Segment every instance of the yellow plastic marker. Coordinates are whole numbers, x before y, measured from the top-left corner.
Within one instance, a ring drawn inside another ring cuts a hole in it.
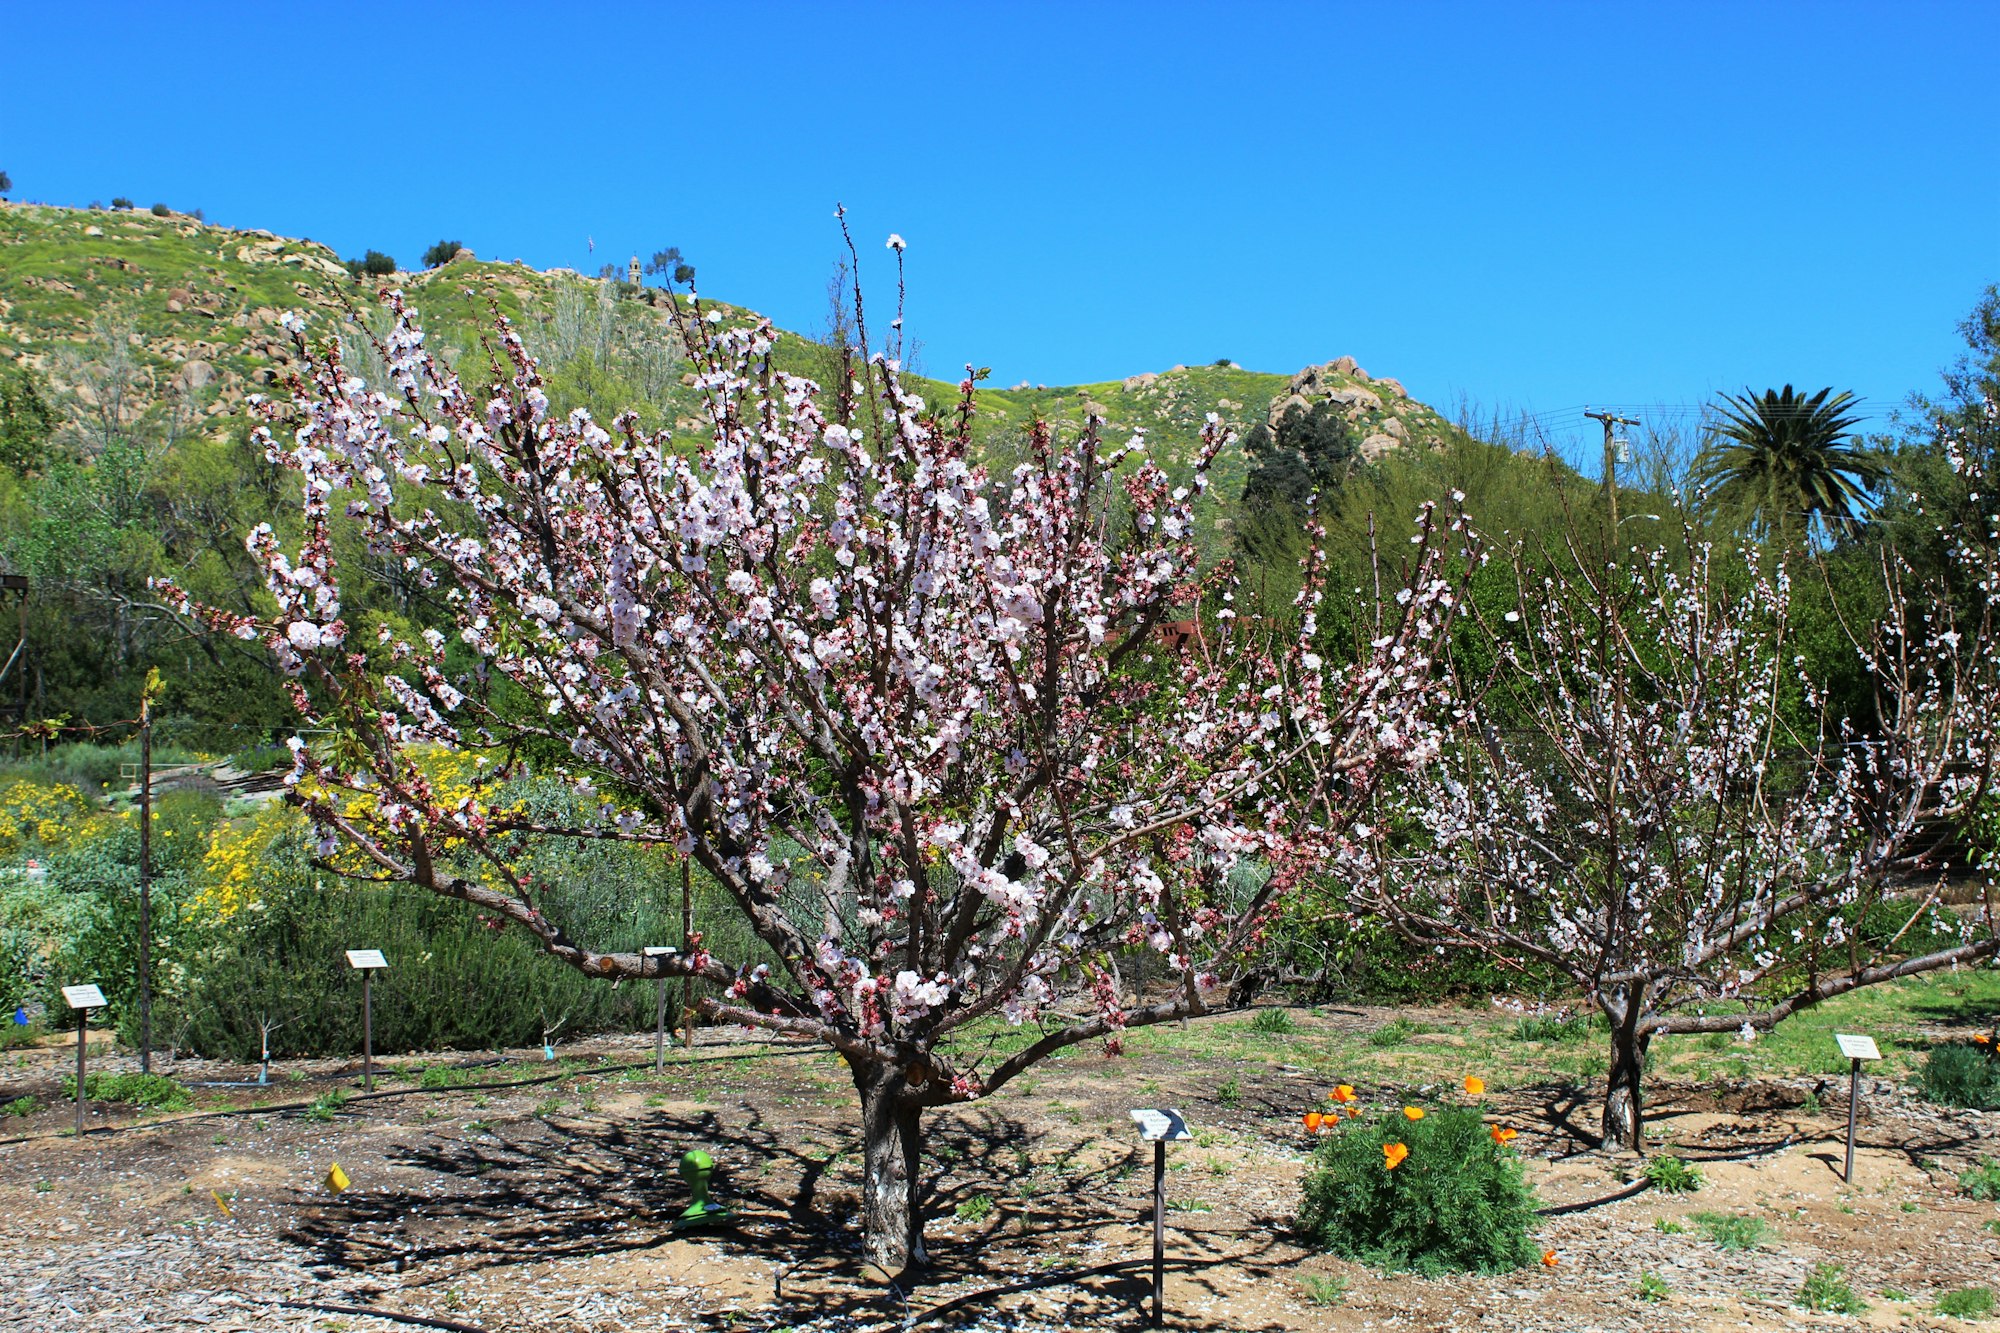
[[[211,1190],[211,1194],[218,1208],[225,1218],[232,1217],[232,1212],[228,1205],[219,1192]]]
[[[346,1190],[351,1183],[347,1175],[338,1163],[334,1163],[325,1176],[325,1183],[330,1190],[336,1193]]]

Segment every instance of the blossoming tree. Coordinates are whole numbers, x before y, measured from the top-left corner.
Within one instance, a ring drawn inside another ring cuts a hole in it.
[[[1873,686],[1871,718],[1837,717],[1821,685],[1805,676],[1792,578],[1784,566],[1733,568],[1689,534],[1686,555],[1641,551],[1622,569],[1578,548],[1515,555],[1518,600],[1466,636],[1472,652],[1452,655],[1460,701],[1441,763],[1413,775],[1393,804],[1410,835],[1394,844],[1378,834],[1358,902],[1430,946],[1476,949],[1507,965],[1535,965],[1568,979],[1610,1021],[1612,1057],[1602,1123],[1606,1146],[1641,1146],[1641,1077],[1650,1040],[1659,1034],[1765,1030],[1797,1010],[1865,985],[1992,957],[2000,951],[1991,881],[1967,910],[1940,909],[1947,870],[1964,882],[1973,868],[1945,864],[1946,843],[1991,791],[2000,703],[1991,603],[1996,569],[1992,533],[1957,537],[1954,556],[1984,598],[1953,613],[1905,583],[1890,556],[1884,619],[1841,626]],[[1874,924],[1899,921],[1885,939]]]
[[[305,720],[334,738],[295,749],[294,791],[324,831],[322,851],[467,902],[532,934],[550,955],[597,977],[700,976],[725,988],[703,1015],[824,1043],[846,1059],[860,1097],[867,1258],[892,1274],[923,1261],[918,1175],[923,1111],[981,1097],[1061,1048],[1195,1012],[1230,978],[1278,897],[1338,845],[1383,772],[1434,755],[1435,651],[1454,615],[1464,520],[1425,515],[1368,644],[1338,667],[1314,652],[1320,580],[1310,571],[1294,623],[1282,628],[1234,616],[1226,577],[1199,567],[1194,512],[1224,435],[1214,418],[1182,486],[1150,458],[1142,439],[1107,444],[1097,421],[1066,445],[1038,428],[1027,463],[991,478],[973,454],[974,382],[940,412],[910,393],[890,356],[861,354],[833,393],[774,369],[770,327],[732,327],[696,299],[677,304],[706,404],[705,430],[681,439],[551,411],[535,363],[507,321],[498,322],[489,386],[470,387],[428,355],[414,314],[393,294],[386,384],[364,383],[293,321],[301,362],[289,404],[264,404],[268,451],[302,478],[299,546],[288,552],[268,524],[250,536],[277,609],[262,619],[194,607],[211,627],[270,645]],[[776,961],[605,952],[578,938],[510,861],[508,837],[524,834],[671,843],[715,879]],[[343,616],[343,526],[448,610],[419,634],[355,634]],[[598,817],[571,828],[530,823],[496,794],[529,755],[557,751],[578,790],[603,796]],[[413,756],[437,744],[490,755],[494,782],[457,801],[441,801]],[[1155,950],[1172,982],[1130,1008],[1111,978],[1113,952]],[[1003,1058],[986,1057],[966,1029],[995,1022],[1033,1025],[1033,1038]],[[1193,640],[1166,648],[1158,628],[1207,606]]]

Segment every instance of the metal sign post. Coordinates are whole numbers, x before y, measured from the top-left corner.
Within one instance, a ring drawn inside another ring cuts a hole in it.
[[[1140,1130],[1141,1140],[1154,1143],[1153,1204],[1153,1261],[1151,1325],[1157,1328],[1163,1324],[1165,1201],[1165,1151],[1167,1142],[1188,1140],[1193,1137],[1179,1111],[1162,1109],[1133,1109],[1128,1113]]]
[[[655,1069],[656,1074],[663,1072],[667,1003],[667,980],[663,966],[657,980],[657,999]],[[676,955],[677,950],[670,946],[645,946],[642,951],[644,957],[650,958]]]
[[[363,977],[364,1072],[364,1090],[372,1094],[372,971],[388,967],[381,950],[346,950],[346,958],[351,968],[360,971]]]
[[[1858,1081],[1863,1061],[1882,1059],[1875,1041],[1869,1036],[1836,1033],[1835,1038],[1841,1053],[1850,1059],[1850,1097],[1843,1182],[1851,1186],[1853,1181],[1858,1112]]]
[[[105,1006],[106,1001],[99,986],[95,984],[62,987],[63,998],[77,1014],[78,1027],[75,1114],[75,1132],[80,1136],[84,1131],[84,1110],[86,1098],[86,1046],[88,1014],[91,1009]]]

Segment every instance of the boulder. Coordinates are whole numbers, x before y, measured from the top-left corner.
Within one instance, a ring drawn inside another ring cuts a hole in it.
[[[1404,398],[1408,396],[1404,388],[1397,379],[1390,378],[1381,378],[1373,381],[1376,387],[1394,398]]]
[[[1344,355],[1327,364],[1326,369],[1336,374],[1344,376],[1353,376],[1359,368],[1354,357]]]
[[[449,262],[473,261],[477,258],[474,251],[467,247],[460,246],[454,253]]]
[[[170,298],[165,304],[165,310],[171,314],[180,314],[185,308],[183,302],[177,299]]]
[[[1361,453],[1364,459],[1371,462],[1376,461],[1399,447],[1401,442],[1394,436],[1384,433],[1373,433],[1364,438],[1361,445]]]
[[[214,377],[214,368],[208,361],[196,359],[184,363],[176,379],[184,389],[199,390],[211,382]]]

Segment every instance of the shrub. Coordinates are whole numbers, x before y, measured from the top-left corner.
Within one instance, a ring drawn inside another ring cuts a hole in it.
[[[190,1105],[193,1098],[187,1089],[166,1076],[147,1073],[120,1073],[98,1072],[87,1075],[84,1087],[87,1100],[111,1102],[164,1111],[178,1111]],[[76,1098],[75,1075],[65,1075],[62,1082],[64,1101]]]
[[[1370,1032],[1366,1038],[1367,1044],[1373,1047],[1384,1048],[1399,1045],[1412,1036],[1433,1031],[1434,1027],[1401,1017],[1397,1017]]]
[[[1983,1319],[1995,1310],[1995,1295],[1991,1289],[1983,1287],[1974,1287],[1954,1290],[1938,1297],[1934,1308],[1938,1314],[1968,1319]]]
[[[41,1107],[38,1101],[33,1095],[20,1097],[4,1103],[0,1103],[0,1117],[17,1116],[23,1118],[31,1116]]]
[[[1640,1173],[1653,1187],[1668,1193],[1692,1193],[1698,1191],[1705,1182],[1700,1167],[1692,1166],[1675,1156],[1658,1156],[1649,1160]]]
[[[357,279],[364,277],[383,277],[393,274],[396,270],[396,261],[390,256],[380,251],[369,249],[361,258],[347,260],[345,266],[350,274]]]
[[[1429,1277],[1449,1271],[1504,1272],[1536,1262],[1539,1252],[1528,1235],[1536,1220],[1534,1199],[1514,1151],[1499,1146],[1475,1107],[1443,1107],[1412,1121],[1400,1112],[1341,1120],[1320,1142],[1304,1184],[1297,1229],[1319,1248],[1391,1271],[1412,1270]],[[1387,1166],[1397,1145],[1407,1150],[1394,1167]]]
[[[1989,1158],[1958,1176],[1959,1191],[1968,1198],[1985,1201],[2000,1200],[2000,1162]]]
[[[1281,1008],[1267,1008],[1259,1011],[1252,1020],[1250,1026],[1253,1031],[1264,1034],[1275,1035],[1291,1034],[1295,1029],[1295,1023],[1289,1011]]]
[[[422,262],[425,268],[437,268],[449,263],[462,247],[461,241],[454,240],[439,240],[428,248],[422,256]]]
[[[1979,1045],[1954,1043],[1935,1047],[1929,1052],[1918,1077],[1920,1095],[1926,1100],[1939,1104],[1974,1109],[2000,1109],[2000,1062]]]
[[[163,218],[171,216],[172,211],[170,207],[163,203],[155,203],[150,210],[153,216]]]
[[[1844,1278],[1843,1266],[1823,1261],[1815,1264],[1795,1298],[1796,1304],[1810,1311],[1856,1315],[1868,1310],[1867,1304],[1858,1297]]]
[[[133,201],[127,197],[120,196],[112,198],[111,208],[118,211],[129,210],[134,207]]]
[[[1691,1214],[1689,1219],[1719,1248],[1726,1251],[1743,1251],[1757,1248],[1772,1236],[1772,1228],[1763,1218],[1752,1215],[1733,1215],[1709,1212]]]

